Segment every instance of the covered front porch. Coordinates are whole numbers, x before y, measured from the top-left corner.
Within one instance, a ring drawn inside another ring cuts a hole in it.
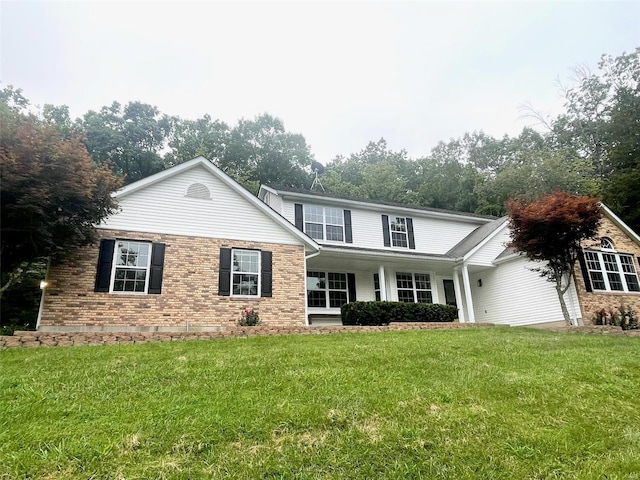
[[[469,270],[459,265],[451,257],[398,252],[384,252],[353,248],[324,248],[320,253],[308,257],[306,262],[307,298],[307,323],[313,325],[340,324],[340,307],[345,303],[355,301],[393,301],[437,303],[458,306],[460,321],[474,322],[473,307],[467,309],[467,304],[472,304]]]

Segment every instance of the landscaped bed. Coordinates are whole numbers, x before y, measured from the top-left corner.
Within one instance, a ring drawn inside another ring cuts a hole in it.
[[[529,478],[640,479],[640,339],[634,338],[581,335],[525,329],[491,328],[301,336],[288,336],[89,347],[10,349],[0,351],[0,478],[332,478],[455,478],[525,479]]]

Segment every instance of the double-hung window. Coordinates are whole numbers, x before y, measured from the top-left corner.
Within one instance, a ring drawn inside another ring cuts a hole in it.
[[[415,242],[413,218],[409,217],[390,215],[382,215],[382,222],[383,244],[386,247],[407,248],[412,250],[416,248]]]
[[[343,273],[309,271],[307,274],[307,303],[309,307],[326,308],[339,308],[348,302],[348,287],[347,274]]]
[[[260,288],[260,252],[255,250],[248,250],[232,249],[232,295],[247,296],[259,296]]]
[[[591,285],[594,290],[621,292],[640,292],[640,283],[632,255],[614,252],[612,241],[603,238],[602,251],[588,250],[584,252],[586,265]]]
[[[164,243],[149,242],[136,240],[102,239],[100,245],[94,292],[137,294],[160,294],[162,290],[162,282],[164,265],[165,247]]]
[[[397,272],[396,276],[398,299],[400,302],[413,303],[433,303],[433,296],[431,283],[429,274]]]
[[[373,274],[374,284],[374,289],[375,301],[381,301],[380,279],[378,273],[374,273],[376,274]]]
[[[114,254],[112,292],[145,293],[147,290],[150,263],[151,243],[132,241],[117,241]]]
[[[304,231],[312,238],[319,240],[324,240],[342,242],[344,241],[344,213],[342,209],[309,205],[304,205]]]
[[[392,246],[397,247],[408,247],[407,226],[407,221],[405,217],[393,217],[393,216],[389,218],[390,223],[390,227],[391,237]]]

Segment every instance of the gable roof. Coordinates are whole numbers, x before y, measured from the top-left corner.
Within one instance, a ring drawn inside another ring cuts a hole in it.
[[[383,206],[429,214],[438,217],[462,217],[473,221],[484,223],[497,218],[494,216],[486,215],[420,206],[379,200],[375,200],[327,193],[287,187],[273,187],[266,185],[261,185],[258,197],[264,199],[266,192],[297,198],[317,198],[332,202],[363,207],[376,207]]]
[[[313,239],[302,232],[278,213],[247,190],[227,175],[220,169],[204,157],[200,156],[130,184],[113,193],[112,196],[117,199],[121,199],[133,193],[149,187],[171,177],[199,167],[203,168],[259,210],[266,216],[294,236],[301,240],[304,245],[315,251],[319,251],[320,247]]]
[[[608,208],[605,204],[601,203],[601,206],[603,210],[605,215],[625,233],[640,246],[640,236],[635,232],[623,221],[616,215],[614,214],[612,210]]]
[[[477,228],[463,239],[446,253],[446,255],[455,258],[463,258],[469,254],[491,237],[493,233],[498,231],[502,226],[506,224],[508,217],[504,216]]]

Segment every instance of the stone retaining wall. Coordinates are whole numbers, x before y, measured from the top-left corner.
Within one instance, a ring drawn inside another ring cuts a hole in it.
[[[74,333],[70,332],[58,333],[50,332],[18,331],[12,336],[0,336],[0,349],[5,348],[36,347],[47,346],[73,346],[106,345],[193,340],[208,340],[226,338],[253,337],[277,335],[294,335],[331,334],[349,332],[377,332],[411,330],[426,330],[494,327],[492,323],[399,323],[388,326],[321,326],[278,327],[268,326],[246,327],[232,327],[219,331],[197,332],[86,332]],[[578,327],[557,327],[549,329],[554,331],[640,337],[640,330],[633,330],[623,331],[620,327],[587,325]]]
[[[217,331],[195,332],[56,332],[18,331],[12,336],[0,336],[0,348],[52,346],[93,345],[105,345],[192,340],[205,340],[225,338],[250,337],[278,335],[290,335],[329,334],[349,332],[376,332],[410,330],[423,330],[490,327],[494,324],[486,323],[467,324],[463,323],[399,323],[388,326],[269,326],[243,327],[227,327],[223,330]]]

